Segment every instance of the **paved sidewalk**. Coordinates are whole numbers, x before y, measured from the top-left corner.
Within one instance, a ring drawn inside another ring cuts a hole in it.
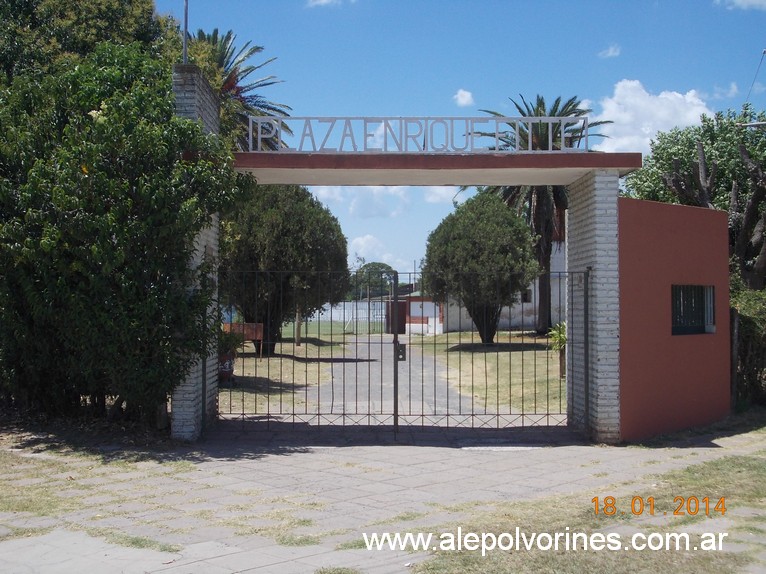
[[[395,437],[389,430],[322,429],[314,433],[255,432],[238,422],[223,423],[201,443],[137,461],[123,461],[107,452],[102,457],[34,453],[26,449],[14,452],[23,462],[1,476],[7,489],[53,489],[66,504],[51,513],[0,512],[0,534],[18,533],[0,543],[0,573],[114,572],[203,573],[259,572],[268,573],[312,573],[322,568],[349,568],[372,574],[407,572],[412,564],[426,560],[428,555],[387,551],[368,551],[361,546],[362,532],[425,531],[430,527],[458,523],[474,510],[501,501],[527,500],[559,494],[580,494],[585,509],[593,496],[613,494],[612,485],[632,480],[637,488],[651,483],[652,475],[732,454],[751,453],[764,448],[763,435],[745,434],[716,438],[700,436],[661,448],[588,446],[566,430],[550,432],[478,433],[466,430],[407,431]]]

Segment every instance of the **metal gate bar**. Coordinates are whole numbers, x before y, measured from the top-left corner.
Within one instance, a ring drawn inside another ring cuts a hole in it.
[[[251,341],[240,345],[232,380],[222,380],[219,389],[219,417],[259,421],[265,426],[289,423],[294,427],[334,425],[392,426],[495,428],[566,425],[573,398],[567,386],[566,372],[584,372],[587,382],[587,271],[551,274],[553,324],[567,320],[566,368],[552,344],[550,335],[535,333],[539,297],[535,285],[520,295],[517,303],[501,312],[498,332],[491,346],[481,344],[470,317],[458,300],[432,301],[417,288],[422,284],[419,273],[396,273],[376,278],[379,295],[365,297],[351,284],[352,299],[336,305],[326,305],[302,317],[302,341],[298,341],[296,318],[284,320],[285,303],[305,308],[316,304],[316,295],[295,294],[287,272],[227,272],[221,279],[222,292],[232,295],[220,300],[225,323],[245,331],[247,322],[263,323],[265,356],[259,358]],[[255,302],[258,313],[248,315],[235,300]],[[569,312],[573,304],[585,309],[584,315]],[[329,292],[335,277],[327,277]]]

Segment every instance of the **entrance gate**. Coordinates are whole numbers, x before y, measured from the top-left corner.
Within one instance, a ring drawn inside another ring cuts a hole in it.
[[[640,153],[588,153],[587,118],[397,118],[303,118],[290,128],[288,118],[252,118],[249,124],[250,150],[234,153],[234,169],[253,174],[260,184],[339,185],[563,185],[569,189],[569,215],[567,225],[567,268],[588,271],[579,289],[588,288],[593,298],[570,299],[568,331],[584,332],[582,345],[568,344],[567,383],[567,422],[606,443],[620,441],[620,307],[618,237],[618,212],[619,178],[642,166]],[[199,437],[218,397],[214,363],[205,354],[172,396],[172,433],[175,438],[192,441]],[[207,131],[218,131],[215,93],[194,65],[175,65],[173,77],[177,114],[202,121]],[[216,256],[219,243],[215,224],[198,237],[198,258]],[[288,142],[291,133],[298,141]]]
[[[222,292],[237,292],[237,300],[259,302],[245,311],[222,301],[227,329],[250,338],[239,345],[231,379],[219,381],[218,410],[220,418],[260,421],[265,429],[274,423],[313,426],[400,426],[496,428],[566,425],[572,390],[567,389],[566,362],[579,370],[588,368],[577,364],[584,356],[586,314],[567,314],[568,305],[586,309],[587,279],[583,272],[553,273],[550,277],[552,330],[537,331],[539,316],[537,282],[518,295],[514,304],[502,306],[497,333],[491,345],[483,345],[470,315],[457,297],[448,297],[446,301],[434,301],[421,289],[422,277],[417,273],[356,277],[347,285],[345,300],[335,304],[309,300],[309,296],[290,286],[312,282],[330,293],[349,278],[342,274],[316,274],[297,282],[295,272],[225,272],[221,277]],[[263,332],[263,340],[252,340],[253,333]],[[288,309],[292,321],[282,323]]]

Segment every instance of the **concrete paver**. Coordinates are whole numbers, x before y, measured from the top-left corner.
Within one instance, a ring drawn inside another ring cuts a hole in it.
[[[757,434],[710,439],[705,437],[661,448],[609,447],[586,444],[567,432],[488,434],[407,430],[395,440],[390,434],[353,429],[295,433],[249,432],[243,427],[222,425],[199,444],[179,447],[169,455],[104,472],[91,473],[73,456],[71,465],[22,488],[60,487],[63,498],[79,501],[80,507],[46,516],[8,512],[0,513],[0,535],[22,528],[40,528],[40,533],[0,541],[0,573],[108,572],[207,573],[257,572],[262,573],[311,573],[323,567],[345,567],[372,574],[408,572],[411,564],[428,559],[426,554],[359,549],[362,533],[394,531],[458,522],[476,509],[496,502],[529,500],[557,494],[582,493],[587,499],[624,480],[649,485],[655,474],[728,455],[757,452],[765,447]],[[109,533],[148,541],[145,549],[112,543]],[[12,478],[21,480],[33,466],[21,462]],[[191,462],[175,470],[168,460]],[[55,461],[67,463],[68,457],[56,456]]]

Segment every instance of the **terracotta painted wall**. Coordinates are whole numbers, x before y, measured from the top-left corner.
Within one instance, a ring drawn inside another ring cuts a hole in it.
[[[620,427],[622,440],[632,441],[672,431],[710,423],[726,417],[730,406],[730,372],[727,213],[712,210],[619,198],[620,342]],[[671,288],[672,284],[715,285],[715,334],[673,335],[671,331]]]

